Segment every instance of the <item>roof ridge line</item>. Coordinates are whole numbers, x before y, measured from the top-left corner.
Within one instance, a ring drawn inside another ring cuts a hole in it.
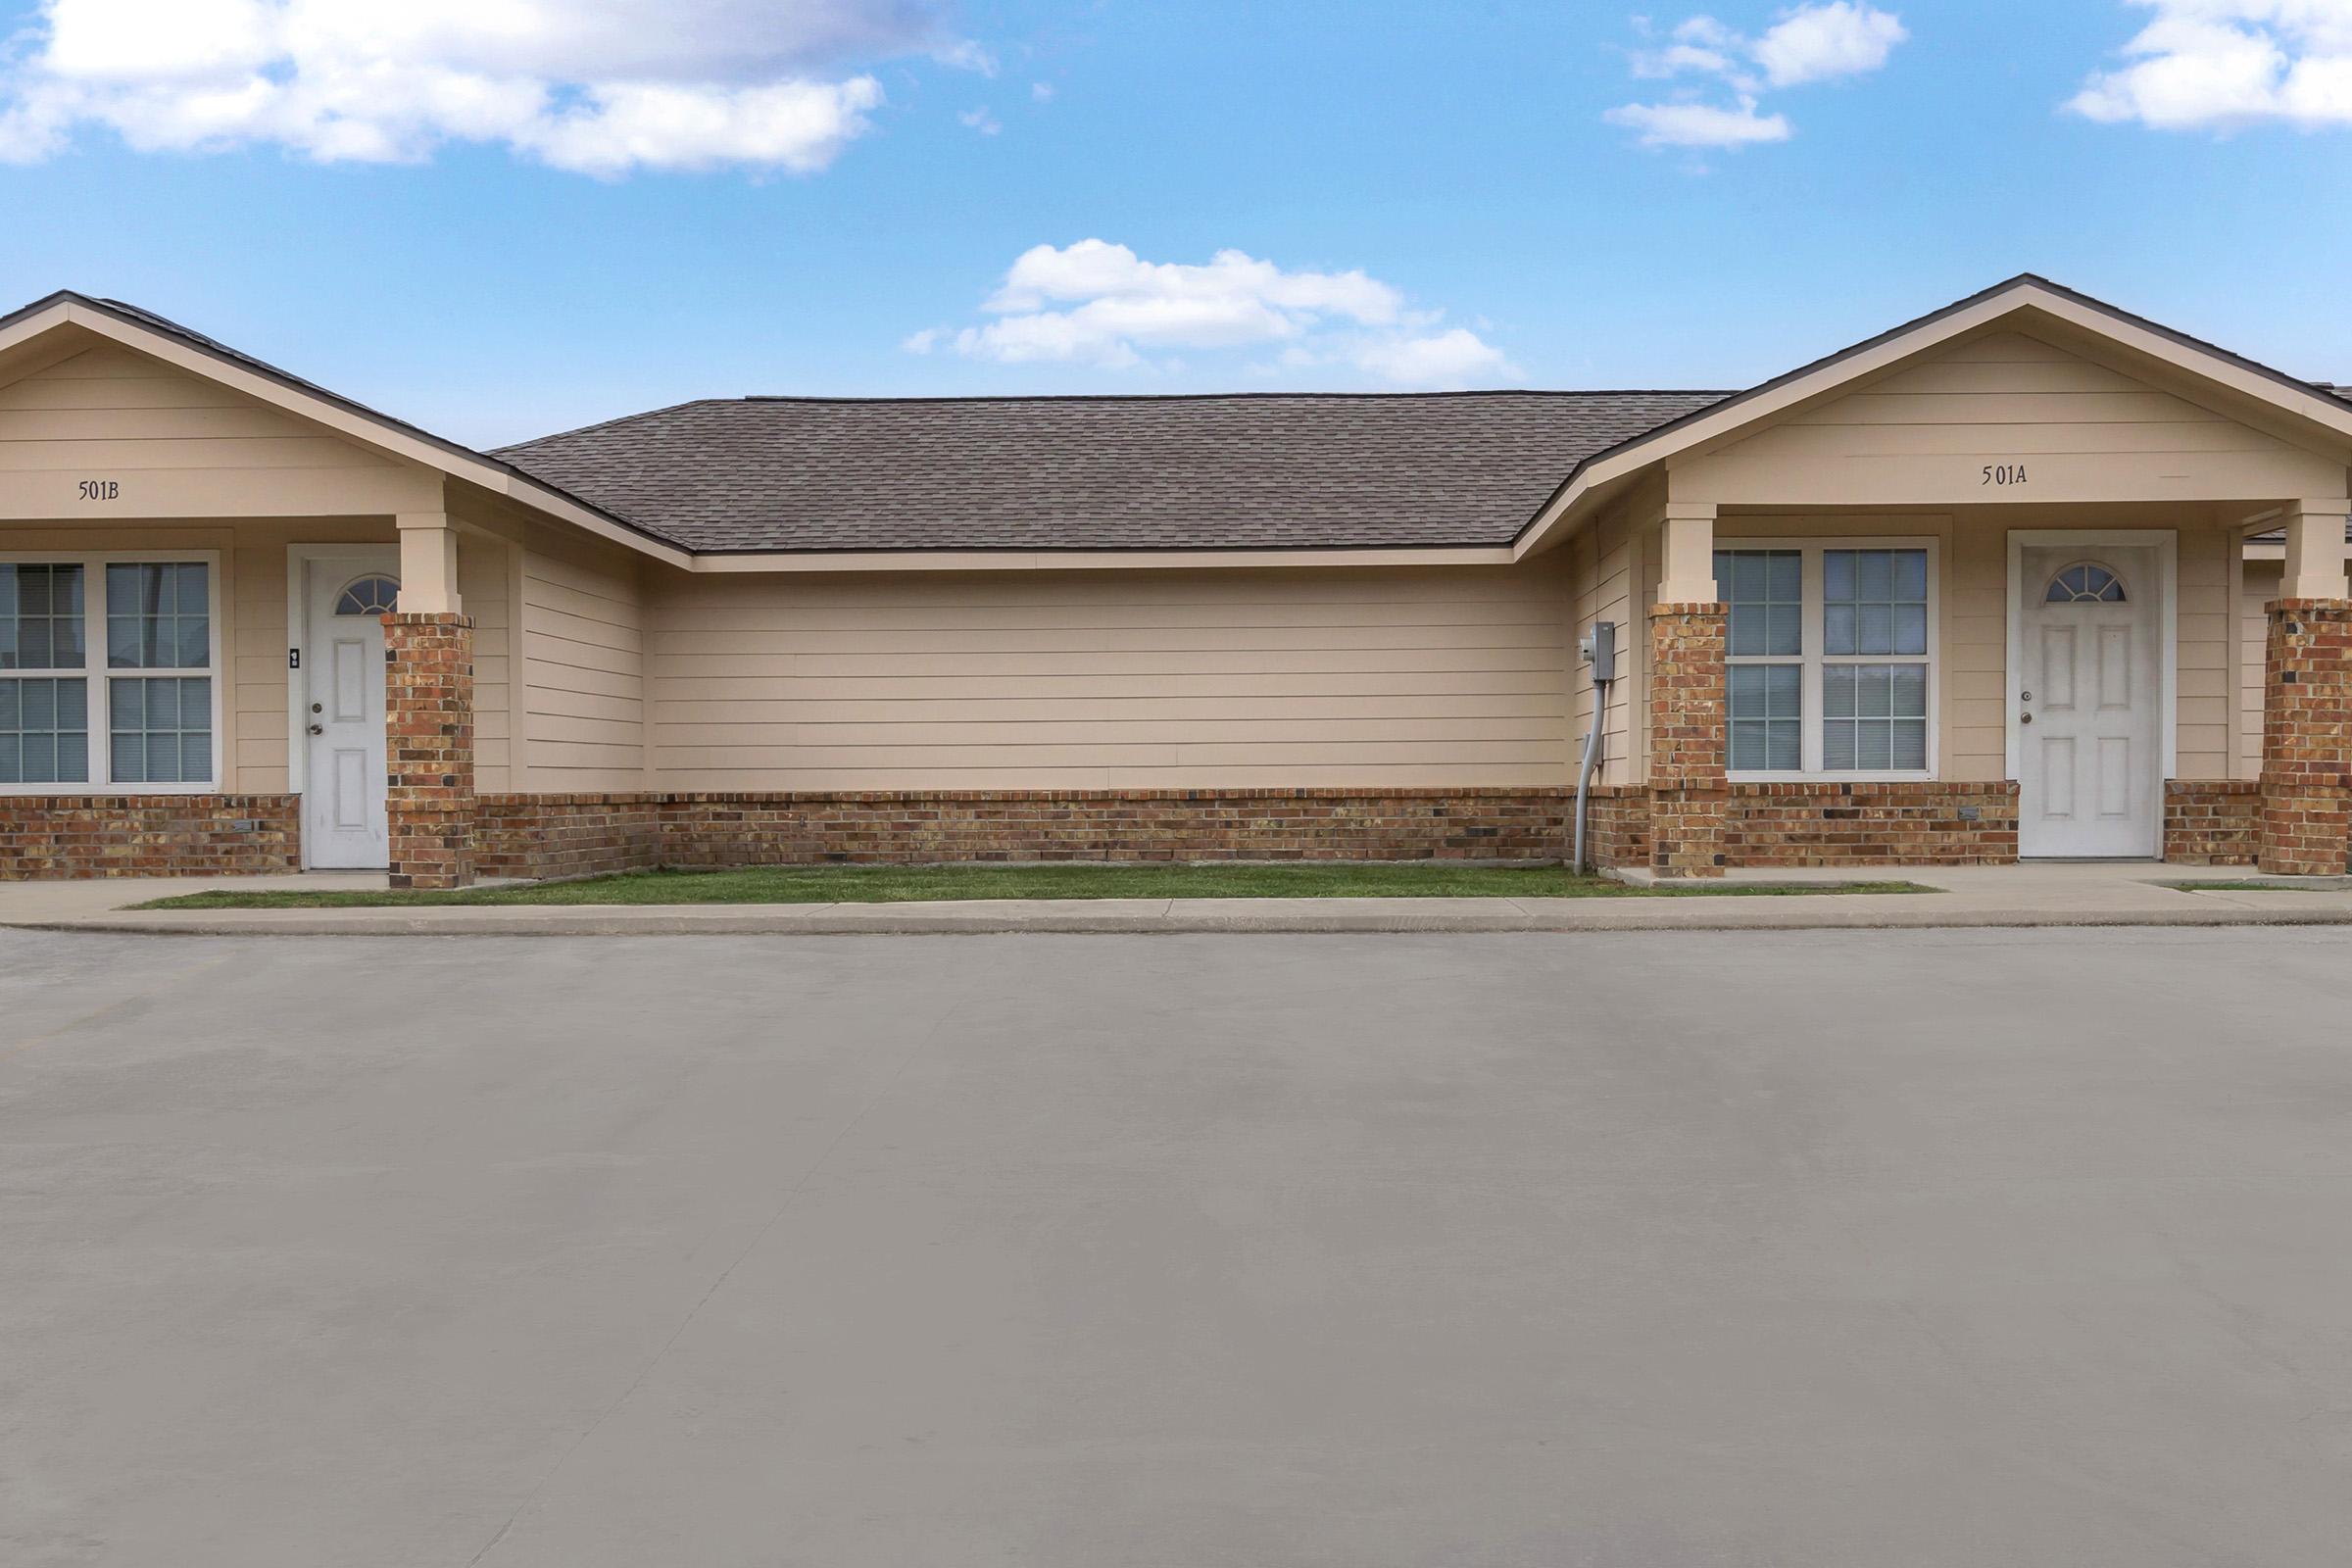
[[[800,403],[867,406],[889,404],[956,404],[1038,402],[1171,403],[1176,402],[1307,400],[1351,401],[1425,401],[1504,397],[1586,398],[1648,396],[1724,397],[1739,389],[1647,387],[1625,388],[1495,388],[1447,391],[1258,391],[1161,393],[1037,393],[861,395],[828,394],[746,394],[733,398],[703,398],[672,406],[680,408],[703,404]]]

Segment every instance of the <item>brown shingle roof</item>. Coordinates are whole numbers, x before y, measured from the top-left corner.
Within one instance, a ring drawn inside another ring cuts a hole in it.
[[[656,535],[696,551],[1115,550],[1507,546],[1578,462],[1720,400],[1725,392],[1627,391],[1361,395],[1316,394],[868,400],[760,398],[691,403],[501,449],[495,456]]]

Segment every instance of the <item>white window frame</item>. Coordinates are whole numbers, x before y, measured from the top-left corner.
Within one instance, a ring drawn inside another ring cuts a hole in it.
[[[1726,770],[1729,783],[1827,783],[1931,781],[1939,778],[1941,573],[1939,540],[1934,537],[1826,536],[1734,536],[1719,532],[1712,547],[1718,551],[1793,551],[1802,553],[1801,656],[1729,657],[1727,640],[1725,710],[1726,761],[1730,751],[1729,668],[1746,664],[1801,664],[1801,768],[1794,770]],[[1925,663],[1926,669],[1926,767],[1915,770],[1826,770],[1821,763],[1824,751],[1823,671],[1827,664]],[[1927,651],[1925,656],[1827,655],[1823,553],[1830,550],[1920,550],[1927,555]]]
[[[227,671],[223,668],[224,613],[221,551],[153,549],[104,552],[44,551],[0,553],[0,564],[77,564],[82,566],[84,663],[77,668],[6,671],[4,678],[85,679],[88,689],[88,746],[91,779],[82,782],[0,783],[0,797],[54,796],[129,797],[231,793],[223,779],[226,751],[224,722]],[[110,668],[107,659],[106,566],[113,564],[202,564],[208,570],[209,665],[204,668]],[[112,783],[111,725],[111,681],[116,678],[169,678],[206,676],[211,682],[212,779],[202,783]]]

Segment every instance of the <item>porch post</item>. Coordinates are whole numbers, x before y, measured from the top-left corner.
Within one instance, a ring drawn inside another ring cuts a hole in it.
[[[386,615],[388,814],[391,883],[395,888],[451,889],[471,884],[474,815],[472,620],[462,613],[457,588],[457,534],[444,513],[399,515],[402,572],[398,610]]]
[[[2286,539],[2282,597],[2269,606],[2258,868],[2273,874],[2344,874],[2352,848],[2352,596],[2346,578],[2346,528],[2352,501],[2308,499],[2285,508]]]
[[[1719,598],[1713,567],[1715,506],[1669,501],[1663,516],[1661,574],[1657,601],[1649,612],[1648,763],[1651,792],[1651,867],[1659,876],[1722,876],[1722,836],[1728,800],[1725,767],[1727,747],[1725,662],[1729,612]]]

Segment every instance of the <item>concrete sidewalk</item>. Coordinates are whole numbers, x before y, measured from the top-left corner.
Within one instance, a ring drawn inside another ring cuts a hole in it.
[[[2352,924],[2352,878],[2322,879],[2281,891],[2174,888],[2164,883],[2248,881],[2252,871],[2128,862],[2044,864],[1743,873],[1726,885],[1816,884],[1859,877],[1910,881],[1935,890],[1927,894],[1615,898],[1032,900],[777,905],[458,906],[310,909],[135,910],[125,906],[209,888],[359,890],[383,888],[381,875],[343,873],[283,877],[0,884],[0,926],[192,935],[643,935],[1055,933],[1059,934],[1485,932],[1866,929],[2002,927],[2300,925]]]

